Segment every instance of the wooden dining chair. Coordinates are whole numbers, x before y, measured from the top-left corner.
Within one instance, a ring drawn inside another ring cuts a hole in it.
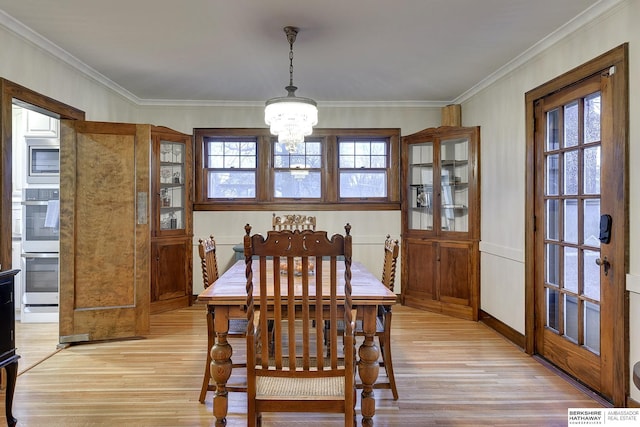
[[[374,389],[391,389],[394,401],[398,399],[398,393],[393,368],[391,352],[391,330],[392,308],[390,305],[379,305],[376,321],[376,331],[375,335],[378,339],[379,346],[382,359],[380,366],[385,368],[388,380],[386,381],[379,381],[374,384]],[[399,252],[399,244],[398,240],[392,240],[388,234],[384,244],[384,251],[382,275],[382,283],[393,292],[395,283],[397,259]],[[362,328],[362,321],[358,319],[355,325],[355,336],[364,336]],[[344,324],[338,320],[338,331],[344,330]],[[329,326],[329,322],[325,320],[325,331]],[[362,388],[361,384],[357,383],[355,387]]]
[[[373,388],[386,389],[391,389],[394,401],[398,399],[398,395],[393,368],[391,350],[391,330],[392,308],[390,305],[379,305],[378,310],[376,332],[378,338],[382,360],[380,366],[385,368],[388,380],[388,382],[377,382]],[[397,259],[399,252],[399,244],[398,240],[393,240],[387,234],[384,246],[384,251],[382,277],[382,283],[393,292],[395,283]],[[362,329],[362,322],[357,322],[355,332],[356,336],[364,336]]]
[[[216,243],[212,234],[210,237],[204,240],[199,239],[199,254],[201,261],[203,284],[205,289],[211,285],[218,279],[219,275],[216,253]],[[211,383],[211,374],[210,369],[212,360],[210,351],[215,342],[214,317],[212,310],[208,306],[207,313],[207,355],[202,385],[199,399],[200,403],[204,403],[207,391],[216,391],[216,385]],[[228,338],[243,338],[246,336],[247,318],[238,318],[236,319],[229,319],[229,331],[227,335]],[[231,385],[226,387],[228,391],[237,391],[246,392],[246,386],[237,386]],[[236,363],[231,366],[237,368],[246,367],[246,363]]]
[[[246,340],[247,358],[247,377],[248,425],[253,426],[260,422],[262,412],[318,412],[343,413],[345,426],[354,426],[356,397],[355,380],[355,356],[351,291],[351,247],[350,224],[345,225],[346,236],[335,234],[329,239],[325,231],[299,230],[268,231],[266,238],[259,234],[251,235],[251,225],[245,227],[244,247],[247,283],[247,317],[249,324]],[[339,317],[345,322],[344,345],[338,349],[338,327],[330,328],[331,344],[327,353],[322,327],[317,328],[312,325],[323,325],[326,318],[335,326]],[[259,330],[266,330],[269,321],[272,321],[272,338],[259,334]],[[344,273],[339,273],[339,263],[344,263]],[[270,262],[273,275],[266,272]]]

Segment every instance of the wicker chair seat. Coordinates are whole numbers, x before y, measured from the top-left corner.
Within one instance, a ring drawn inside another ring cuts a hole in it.
[[[292,399],[299,400],[316,400],[320,399],[325,400],[331,399],[340,400],[344,400],[345,391],[344,386],[344,377],[301,378],[269,377],[260,376],[256,378],[256,398],[262,400],[288,400]]]

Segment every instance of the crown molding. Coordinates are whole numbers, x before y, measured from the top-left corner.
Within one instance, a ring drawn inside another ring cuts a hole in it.
[[[264,107],[264,101],[201,100],[141,99],[80,60],[64,49],[44,37],[0,9],[0,25],[32,45],[59,59],[98,83],[113,91],[138,106],[180,107]],[[319,101],[320,108],[331,107],[331,108],[366,107],[385,108],[394,107],[417,108],[439,108],[449,105],[452,101],[374,101],[370,102],[364,101]]]
[[[628,0],[601,0],[555,31],[541,40],[509,62],[451,101],[335,101],[319,102],[321,108],[328,107],[334,108],[345,107],[376,107],[385,108],[394,107],[417,108],[441,108],[450,104],[461,104],[498,80],[510,73],[566,36],[605,13],[617,5]],[[91,79],[113,91],[133,103],[140,106],[158,106],[205,107],[264,107],[264,101],[197,100],[141,99],[129,91],[86,64],[62,48],[31,29],[0,9],[0,25],[24,40],[66,63]]]
[[[62,48],[31,29],[2,10],[0,10],[0,24],[8,30],[32,45],[43,50],[56,58],[61,60],[90,78],[117,93],[133,103],[140,103],[141,100],[133,94],[83,62]]]
[[[317,100],[318,108],[347,108],[351,107],[370,108],[387,108],[391,107],[414,108],[440,108],[451,104],[451,101],[419,101],[415,100],[411,101],[325,101]],[[160,99],[141,99],[137,102],[140,106],[177,107],[249,107],[264,108],[265,101],[243,101],[221,100],[182,100]]]
[[[541,40],[509,62],[454,99],[452,103],[460,104],[469,99],[494,83],[507,75],[570,34],[599,17],[605,14],[619,4],[628,0],[600,0],[577,16]]]

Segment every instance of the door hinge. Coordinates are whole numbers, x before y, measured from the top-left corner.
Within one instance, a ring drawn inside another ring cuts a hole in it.
[[[614,75],[616,71],[616,66],[612,66],[607,70],[602,73],[603,78],[604,77],[608,77]]]

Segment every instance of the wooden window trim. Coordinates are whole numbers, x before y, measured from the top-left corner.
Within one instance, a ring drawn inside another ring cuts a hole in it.
[[[254,128],[194,128],[195,188],[194,211],[266,211],[295,209],[324,211],[333,210],[400,210],[400,128],[326,129],[314,129],[313,137],[323,141],[322,196],[319,200],[302,200],[274,199],[272,192],[274,175],[272,159],[273,155],[273,138],[268,129]],[[207,200],[203,152],[204,153],[204,137],[221,137],[224,136],[232,137],[249,136],[258,139],[258,157],[256,199],[244,200]],[[383,200],[379,199],[354,201],[353,199],[343,200],[338,199],[338,154],[337,145],[338,139],[359,138],[367,137],[381,139],[389,139],[387,197]]]

